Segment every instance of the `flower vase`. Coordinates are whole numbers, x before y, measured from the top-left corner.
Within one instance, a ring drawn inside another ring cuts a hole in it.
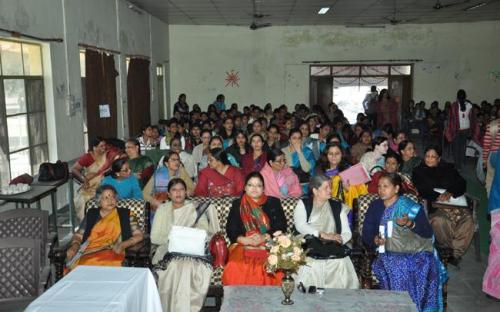
[[[282,280],[281,288],[285,296],[285,299],[280,302],[284,305],[290,305],[294,304],[294,301],[290,299],[292,293],[293,293],[295,286],[295,282],[292,276],[292,271],[286,270],[284,272],[285,275]]]

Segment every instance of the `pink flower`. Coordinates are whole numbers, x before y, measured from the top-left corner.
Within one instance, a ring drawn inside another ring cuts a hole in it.
[[[275,255],[270,255],[268,258],[268,262],[271,266],[275,266],[278,262],[278,257]]]
[[[275,231],[277,232],[273,233],[274,238],[275,237],[279,236],[283,234],[282,231]]]
[[[301,259],[300,255],[294,254],[291,258],[292,261],[297,262],[301,260]]]
[[[279,246],[274,246],[270,249],[270,253],[275,254],[279,251]]]

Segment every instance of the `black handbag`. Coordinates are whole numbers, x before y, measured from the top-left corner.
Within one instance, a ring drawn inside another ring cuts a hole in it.
[[[67,179],[69,175],[69,170],[67,162],[62,162],[59,160],[55,163],[50,163],[48,162],[40,164],[38,180],[42,182],[47,182],[60,180]]]
[[[299,183],[309,183],[311,178],[310,174],[306,172],[299,166],[300,167],[291,167],[291,168],[297,176],[299,180]]]
[[[307,256],[316,259],[338,259],[343,258],[351,254],[351,250],[348,246],[340,244],[335,241],[329,241],[321,239],[312,235],[308,235],[304,236],[305,242],[302,247],[307,251]]]

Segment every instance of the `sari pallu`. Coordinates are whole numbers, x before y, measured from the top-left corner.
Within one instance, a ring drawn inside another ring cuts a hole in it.
[[[407,291],[412,299],[416,304],[419,311],[442,311],[443,307],[442,288],[447,279],[447,272],[440,260],[436,250],[434,248],[433,252],[425,251],[417,251],[410,253],[395,252],[387,251],[384,253],[379,253],[373,264],[373,270],[380,283],[382,289],[401,291]],[[410,220],[414,220],[422,207],[407,197],[402,196],[392,205],[385,209],[380,221],[380,225],[384,225],[387,230],[388,221],[392,221],[394,227],[398,227],[396,220],[407,214]]]
[[[90,174],[96,174],[96,176],[89,180],[89,185],[86,189],[82,186],[78,190],[74,200],[76,214],[79,220],[83,220],[85,213],[85,206],[87,202],[91,199],[95,197],[97,188],[99,187],[103,178],[105,172],[109,167],[110,163],[107,158],[106,155],[102,155],[99,159],[94,159],[94,162],[90,166],[86,168],[86,171],[85,175]]]
[[[224,175],[221,174],[214,169],[208,167],[200,171],[197,185],[194,192],[195,196],[215,197],[232,196],[238,196],[244,188],[244,178],[240,169],[230,166],[229,166]]]

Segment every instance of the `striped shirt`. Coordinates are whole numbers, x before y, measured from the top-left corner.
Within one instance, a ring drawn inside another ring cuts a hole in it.
[[[486,132],[484,136],[482,147],[483,147],[483,160],[486,162],[488,158],[490,152],[496,151],[499,149],[500,145],[500,119],[496,119],[497,125],[497,132],[494,143],[493,141],[492,143],[493,138],[490,129],[491,124],[490,122],[487,126]]]

